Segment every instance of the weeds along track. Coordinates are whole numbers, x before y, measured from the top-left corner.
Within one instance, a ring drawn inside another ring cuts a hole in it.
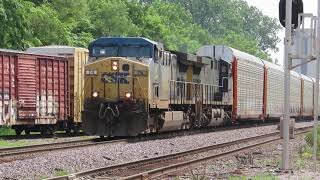
[[[4,148],[0,149],[0,163],[5,162],[11,161],[24,158],[27,156],[40,153],[44,153],[49,152],[60,150],[75,148],[79,148],[89,146],[117,143],[125,143],[128,141],[125,139],[104,139],[92,138],[90,139],[82,140],[64,141],[66,142],[53,143],[43,144],[28,146],[18,147],[8,148]]]
[[[157,178],[160,179],[179,171],[198,164],[218,158],[231,155],[238,152],[261,146],[266,144],[278,142],[281,140],[279,131],[272,133],[256,136],[238,140],[214,145],[190,150],[173,154],[131,162],[115,165],[85,171],[59,177],[51,178],[51,180],[59,180],[82,179],[153,179]],[[311,127],[305,127],[296,129],[296,135],[304,134],[310,131]]]
[[[74,133],[72,134],[58,132],[53,135],[44,135],[38,134],[22,135],[0,135],[0,139],[7,140],[16,140],[33,139],[40,139],[56,137],[59,138],[70,137],[74,137],[85,136],[85,133],[81,132],[79,132],[75,134]]]

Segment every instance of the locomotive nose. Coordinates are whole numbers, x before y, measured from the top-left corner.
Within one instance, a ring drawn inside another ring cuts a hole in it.
[[[148,69],[147,66],[135,61],[123,58],[107,58],[87,66],[86,71],[86,88],[90,89],[90,94],[86,94],[86,97],[95,98],[97,97],[107,99],[111,101],[118,101],[124,99],[128,100],[128,98],[132,100],[138,98],[145,98],[147,97],[142,97],[146,88],[148,83],[147,72]]]

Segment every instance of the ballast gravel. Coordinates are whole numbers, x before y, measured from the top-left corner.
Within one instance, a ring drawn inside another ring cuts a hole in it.
[[[111,144],[92,146],[74,149],[69,149],[43,154],[39,156],[0,164],[0,179],[39,179],[56,176],[67,173],[69,174],[81,171],[122,163],[160,156],[180,152],[211,145],[233,141],[245,138],[269,133],[277,131],[277,125],[272,125],[270,126],[266,126],[224,131],[215,132],[162,139],[144,141],[131,143]],[[297,128],[311,125],[312,121],[305,123],[301,123],[295,124]]]

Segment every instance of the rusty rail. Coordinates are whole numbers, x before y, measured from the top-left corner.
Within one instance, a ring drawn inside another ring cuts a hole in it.
[[[187,151],[163,156],[136,161],[104,167],[76,173],[64,176],[49,178],[51,180],[68,180],[78,178],[88,178],[86,179],[95,178],[107,178],[114,177],[117,179],[148,179],[160,177],[164,175],[192,165],[211,160],[238,152],[244,150],[281,140],[281,138],[274,136],[279,136],[279,132],[270,133],[262,135],[233,141],[225,143],[194,149]],[[227,151],[209,156],[201,158],[189,160],[176,160],[185,157],[193,155],[199,154],[208,151],[217,149],[248,142],[256,141],[259,140],[261,141],[244,147],[237,148],[233,150]],[[310,127],[306,127],[304,128],[298,128],[299,132],[295,134],[303,134],[310,131]],[[175,161],[179,163],[168,163],[171,165],[161,165],[161,162]],[[151,168],[151,170],[146,170],[148,166],[156,166]],[[120,176],[112,176],[117,171]],[[135,173],[127,175],[130,170]]]

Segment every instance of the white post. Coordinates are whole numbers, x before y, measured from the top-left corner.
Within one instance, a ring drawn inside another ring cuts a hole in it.
[[[283,130],[283,141],[282,148],[283,146],[282,157],[282,170],[284,171],[288,171],[289,169],[289,135],[290,109],[290,70],[291,62],[290,64],[291,59],[289,55],[290,51],[291,40],[292,24],[292,0],[286,0],[286,18],[285,22],[286,22],[285,40],[284,45],[285,45],[284,54],[284,66],[285,71],[284,84],[284,109]]]
[[[318,119],[319,109],[318,105],[319,87],[319,68],[320,52],[319,48],[320,48],[320,10],[320,0],[318,0],[318,11],[317,16],[318,14],[317,28],[316,43],[317,41],[316,48],[317,53],[316,72],[316,83],[314,101],[314,132],[313,153],[314,167],[315,173],[317,170],[317,133]]]

